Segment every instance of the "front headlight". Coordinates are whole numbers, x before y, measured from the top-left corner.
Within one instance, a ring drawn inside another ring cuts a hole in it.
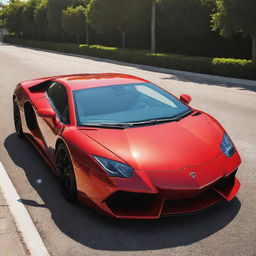
[[[236,151],[234,146],[227,134],[228,133],[224,133],[221,145],[221,149],[224,154],[229,157],[232,157]]]
[[[131,177],[133,173],[133,169],[129,166],[126,164],[112,160],[106,158],[93,155],[93,156],[97,161],[100,164],[110,177],[114,177],[129,178]]]

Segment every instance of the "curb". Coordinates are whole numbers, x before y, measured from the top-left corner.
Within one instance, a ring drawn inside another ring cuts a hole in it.
[[[223,83],[231,85],[244,85],[250,87],[256,87],[256,82],[255,80],[237,79],[239,78],[224,77],[220,76],[197,73],[186,71],[175,70],[171,69],[161,68],[153,66],[139,65],[136,66],[140,66],[147,67],[147,70],[155,72],[167,73],[180,76],[184,76],[193,78],[198,79],[203,79],[216,82]]]
[[[18,230],[21,234],[24,242],[31,256],[50,256],[31,218],[28,212],[23,204],[19,202],[20,198],[9,177],[1,162],[0,163],[0,186],[8,206],[13,217]]]

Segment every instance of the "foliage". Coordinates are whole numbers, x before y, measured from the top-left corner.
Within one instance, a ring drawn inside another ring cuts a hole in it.
[[[148,17],[150,13],[147,11],[150,5],[148,0],[139,0],[141,1],[133,0],[92,0],[88,6],[88,21],[92,27],[94,29],[98,32],[105,34],[110,33],[114,31],[119,31],[122,35],[122,47],[125,48],[125,37],[127,33],[133,30],[137,30],[146,23],[144,22]]]
[[[72,6],[75,7],[80,6],[87,7],[87,6],[90,2],[90,0],[73,0],[72,2]]]
[[[23,11],[22,14],[22,32],[26,35],[31,38],[34,35],[37,28],[36,29],[34,18],[34,11],[36,6],[38,2],[38,0],[28,0],[24,5]]]
[[[3,8],[4,6],[0,0],[0,28],[6,27],[5,26],[5,21],[3,13]]]
[[[243,7],[235,8],[237,12],[242,11],[248,13],[246,20],[250,20],[255,9],[251,4],[253,0],[156,0],[156,26],[152,25],[150,30],[153,0],[33,0],[10,0],[8,4],[0,12],[0,26],[6,26],[9,32],[25,39],[34,39],[69,42],[76,42],[79,37],[79,41],[89,43],[89,39],[92,44],[102,44],[112,46],[120,45],[120,40],[122,37],[122,46],[131,48],[142,49],[149,49],[152,37],[152,42],[156,42],[156,47],[158,51],[180,54],[203,56],[220,56],[242,58],[250,58],[251,54],[250,50],[251,40],[249,36],[244,36],[240,33],[236,34],[228,39],[220,36],[218,32],[211,30],[210,22],[212,17],[216,20],[220,20],[219,10],[216,6],[216,2],[245,3]],[[91,26],[86,22],[86,29],[84,29],[84,19],[81,18],[82,14],[76,15],[74,9],[80,6],[88,10],[85,15],[87,19],[87,12]],[[226,24],[224,28],[216,25],[216,29],[227,32],[228,30],[236,32],[239,31],[249,35],[247,28],[231,29]],[[240,24],[250,24],[245,22],[240,22],[244,13],[241,13],[240,17],[233,19]],[[256,51],[256,38],[254,35],[255,41],[255,53]],[[65,19],[71,21],[65,23]],[[219,22],[222,26],[224,22]],[[213,16],[209,16],[214,12]]]
[[[209,50],[215,47],[215,45],[211,45],[211,40],[216,42],[215,35],[210,30],[210,11],[212,10],[207,7],[209,6],[202,5],[200,1],[196,0],[162,0],[159,6],[158,11],[158,47],[162,48],[166,51],[168,46],[173,52],[180,53],[179,49],[183,49],[183,53],[197,55],[201,54],[207,56]],[[170,43],[166,47],[166,42]]]
[[[85,13],[86,9],[82,6],[80,4],[80,6],[73,8],[75,7],[68,7],[67,9],[62,12],[62,26],[66,33],[72,35],[76,36],[78,44],[79,42],[80,36],[81,36],[85,33],[86,25],[86,18]]]
[[[64,10],[72,3],[72,0],[48,0],[47,17],[48,25],[51,31],[55,33],[60,34],[63,32],[61,24],[62,12]]]
[[[221,35],[230,36],[231,32],[240,33],[245,33],[251,36],[254,35],[256,36],[256,24],[255,20],[256,14],[256,0],[216,0],[216,7],[212,17],[213,30],[220,30]]]
[[[209,30],[209,13],[207,8],[202,5],[200,1],[196,0],[163,0],[160,4],[160,11],[161,15],[159,15],[159,24],[166,34],[170,30],[173,32],[171,33],[177,35],[181,34],[185,35],[189,37],[200,37],[203,31]],[[199,15],[201,18],[199,19]]]
[[[23,25],[22,27],[23,21],[23,14],[25,3],[17,0],[18,1],[14,1],[10,2],[10,4],[3,7],[2,13],[2,17],[4,17],[6,27],[10,33],[15,33],[20,36],[23,30]]]
[[[213,9],[212,20],[212,24],[213,30],[219,30],[221,35],[226,37],[230,37],[234,33],[240,33],[248,35],[252,38],[252,59],[256,61],[256,24],[255,20],[256,14],[256,0],[215,0],[216,8]]]
[[[34,11],[34,20],[36,25],[37,31],[38,34],[42,37],[47,38],[47,34],[49,29],[48,27],[47,16],[48,0],[40,0],[42,1],[38,1]]]

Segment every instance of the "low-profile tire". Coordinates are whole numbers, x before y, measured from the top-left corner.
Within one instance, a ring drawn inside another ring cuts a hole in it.
[[[16,98],[14,98],[13,101],[13,112],[14,124],[16,133],[19,137],[23,137],[24,135],[23,133],[21,120],[19,106]]]
[[[77,199],[77,192],[76,181],[72,163],[69,153],[64,143],[60,143],[57,147],[55,157],[55,162],[59,175],[59,181],[61,192],[64,198],[68,201],[72,203],[76,201]]]

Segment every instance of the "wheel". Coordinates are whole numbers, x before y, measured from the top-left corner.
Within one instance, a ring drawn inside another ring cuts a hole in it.
[[[20,112],[18,104],[16,97],[13,101],[13,110],[14,124],[16,133],[19,137],[23,137],[24,134],[23,133],[21,120],[20,116]]]
[[[77,198],[77,190],[75,176],[74,174],[72,162],[68,151],[66,147],[62,142],[61,144],[59,144],[56,151],[55,160],[56,167],[59,173],[59,181],[62,194],[67,201],[71,202],[75,202]]]

